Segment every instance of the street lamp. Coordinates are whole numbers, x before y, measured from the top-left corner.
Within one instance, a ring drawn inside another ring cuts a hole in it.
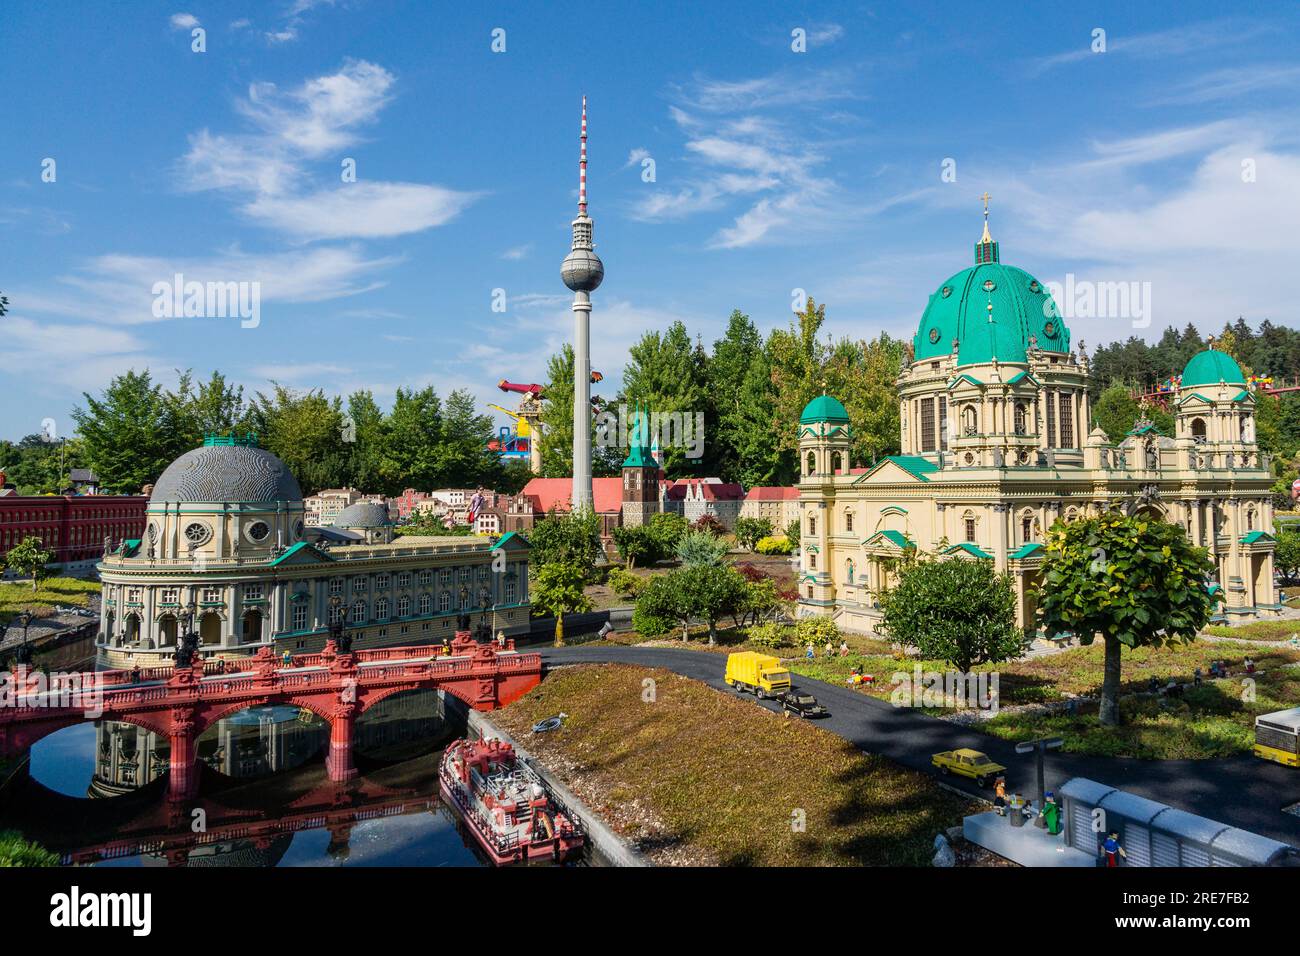
[[[1043,738],[1023,742],[1016,744],[1016,752],[1022,754],[1035,753],[1039,804],[1039,815],[1035,820],[1035,825],[1041,828],[1046,828],[1046,822],[1041,814],[1045,805],[1044,757],[1047,750],[1060,748],[1064,741],[1060,738]]]

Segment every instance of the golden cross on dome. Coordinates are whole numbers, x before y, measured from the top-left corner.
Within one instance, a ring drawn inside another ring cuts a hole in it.
[[[985,191],[980,198],[984,201],[984,227],[980,242],[982,243],[992,243],[992,241],[988,226],[988,204],[990,197],[989,193]]]

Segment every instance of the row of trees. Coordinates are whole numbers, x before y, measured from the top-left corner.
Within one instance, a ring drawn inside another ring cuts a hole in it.
[[[391,409],[382,410],[369,390],[355,391],[346,398],[327,396],[322,389],[297,390],[276,383],[246,400],[242,386],[231,384],[219,371],[198,382],[190,371],[182,372],[173,390],[154,380],[149,371],[132,371],[116,377],[98,396],[83,394],[84,403],[72,412],[78,435],[63,446],[33,435],[15,444],[0,443],[0,462],[20,490],[33,494],[63,491],[70,467],[92,467],[107,492],[137,493],[180,454],[199,445],[205,433],[256,432],[262,445],[286,462],[308,495],[326,487],[352,486],[393,496],[408,487],[483,486],[514,494],[528,479],[526,466],[519,462],[504,464],[485,446],[494,433],[491,417],[478,412],[474,395],[458,389],[442,399],[433,388],[398,389]]]
[[[786,329],[776,329],[764,337],[746,314],[733,311],[724,335],[707,350],[698,336],[693,343],[685,325],[676,321],[664,331],[648,331],[631,347],[619,395],[596,403],[597,411],[639,402],[660,413],[703,413],[705,426],[703,454],[691,459],[684,447],[663,447],[668,476],[715,475],[747,486],[793,483],[797,475],[797,420],[805,404],[825,390],[844,400],[855,433],[854,457],[866,460],[898,450],[898,412],[894,390],[905,344],[884,334],[873,340],[843,339],[836,341],[818,337],[825,322],[825,307],[810,299]],[[553,478],[571,475],[573,351],[567,346],[551,359],[543,402],[543,473]],[[615,475],[627,450],[594,448],[593,473]]]

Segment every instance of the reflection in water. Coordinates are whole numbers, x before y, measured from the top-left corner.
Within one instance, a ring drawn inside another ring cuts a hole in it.
[[[198,798],[181,806],[166,800],[167,740],[132,725],[114,722],[76,726],[47,737],[32,747],[28,774],[9,785],[0,804],[0,829],[14,829],[62,854],[66,862],[122,866],[343,866],[482,866],[473,842],[438,798],[437,762],[446,741],[464,731],[444,724],[441,701],[435,691],[415,691],[384,700],[362,715],[355,728],[355,758],[362,776],[343,785],[329,781],[322,755],[329,729],[321,719],[292,707],[256,707],[223,720],[200,736],[198,751],[203,767]],[[195,833],[196,811],[200,811],[205,826]]]

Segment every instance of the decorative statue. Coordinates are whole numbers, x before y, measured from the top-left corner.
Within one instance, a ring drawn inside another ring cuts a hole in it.
[[[175,666],[179,669],[187,669],[192,667],[198,651],[198,635],[191,631],[187,631],[181,638],[174,656]]]
[[[456,628],[458,632],[466,632],[470,630],[470,615],[462,608],[456,619],[457,623]]]
[[[345,626],[335,639],[337,653],[342,654],[346,654],[351,653],[354,638]]]

